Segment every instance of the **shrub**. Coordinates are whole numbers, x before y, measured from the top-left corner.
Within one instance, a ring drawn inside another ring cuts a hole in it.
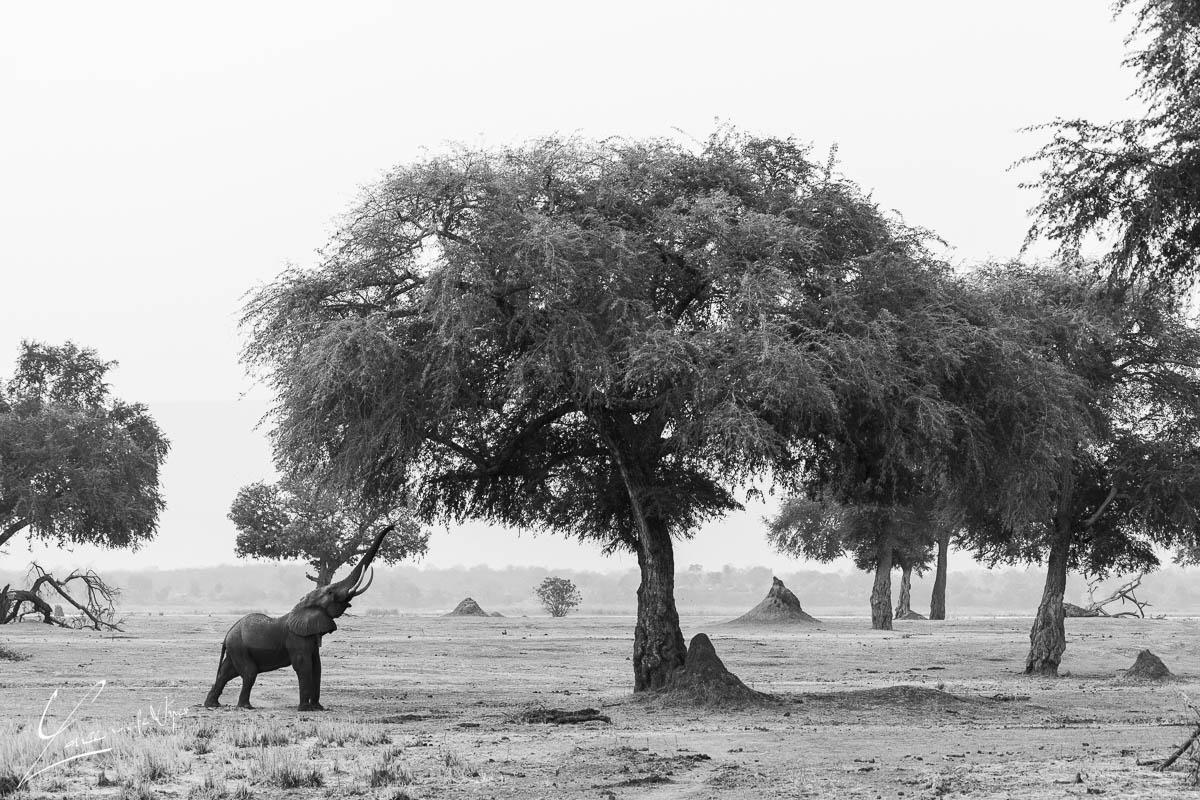
[[[548,577],[534,590],[535,594],[552,617],[563,617],[580,604],[582,597],[573,582],[567,579],[555,577]]]

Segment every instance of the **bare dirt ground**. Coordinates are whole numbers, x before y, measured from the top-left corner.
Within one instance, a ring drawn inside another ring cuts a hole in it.
[[[1163,758],[1188,736],[1190,719],[1181,694],[1200,695],[1200,623],[1196,620],[1071,619],[1062,679],[1030,679],[1021,675],[1030,620],[1013,618],[899,622],[894,632],[872,632],[866,618],[843,618],[781,629],[723,626],[714,618],[683,618],[684,636],[708,632],[726,665],[753,688],[776,695],[777,704],[733,711],[670,707],[631,696],[631,617],[507,618],[345,617],[323,646],[323,713],[298,713],[296,680],[290,669],[260,676],[252,698],[257,711],[236,710],[238,679],[227,687],[221,710],[201,709],[231,616],[136,616],[115,636],[24,624],[0,628],[0,639],[30,660],[0,663],[0,779],[95,749],[109,750],[48,769],[15,794],[36,797],[212,797],[555,798],[1031,797],[1197,798],[1178,772],[1157,773],[1137,761]],[[1144,647],[1155,651],[1180,679],[1166,684],[1129,684],[1119,677]],[[527,724],[521,714],[539,708],[579,709],[593,707],[612,720],[571,725]],[[39,761],[38,724],[47,735],[63,729]]]

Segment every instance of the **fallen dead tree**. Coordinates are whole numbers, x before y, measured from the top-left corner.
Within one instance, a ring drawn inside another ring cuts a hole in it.
[[[1087,582],[1087,613],[1083,616],[1141,616],[1145,619],[1146,609],[1151,604],[1138,599],[1134,592],[1136,588],[1140,587],[1142,578],[1146,577],[1146,572],[1139,572],[1132,580],[1122,584],[1110,595],[1103,600],[1096,600],[1096,592],[1100,584],[1100,578],[1093,578]],[[1121,602],[1122,606],[1128,602],[1133,604],[1137,611],[1127,610],[1112,615],[1104,609],[1109,603]]]
[[[31,585],[26,589],[14,589],[8,584],[0,592],[0,625],[17,622],[29,616],[41,616],[43,623],[67,628],[120,631],[124,620],[116,618],[115,602],[120,593],[119,589],[108,584],[92,570],[74,570],[64,578],[57,578],[35,563],[30,568]],[[47,599],[56,595],[79,612],[75,617],[56,614]],[[79,600],[72,594],[72,590],[80,593]]]
[[[1095,594],[1102,581],[1099,577],[1088,581],[1089,604],[1085,607],[1064,603],[1064,612],[1066,617],[1140,617],[1145,618],[1145,609],[1151,605],[1149,602],[1139,600],[1135,593],[1145,574],[1144,571],[1120,586],[1108,596],[1100,600],[1095,600]],[[1130,603],[1135,606],[1136,611],[1128,610],[1110,614],[1104,607],[1115,602]]]

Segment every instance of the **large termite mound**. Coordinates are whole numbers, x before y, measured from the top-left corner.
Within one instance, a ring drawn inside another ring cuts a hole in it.
[[[1147,649],[1140,651],[1133,665],[1124,674],[1125,680],[1152,681],[1165,681],[1173,679],[1173,675],[1158,656]]]
[[[727,669],[717,654],[708,636],[701,633],[693,637],[689,645],[684,665],[669,676],[659,696],[671,703],[677,702],[708,706],[738,706],[772,701],[771,696],[751,689]]]
[[[459,603],[453,611],[449,612],[446,616],[468,616],[486,617],[491,616],[481,608],[478,603],[471,598],[467,597]]]
[[[772,586],[765,598],[748,612],[726,624],[781,624],[814,623],[819,621],[804,611],[796,595],[788,589],[780,579],[774,576]]]

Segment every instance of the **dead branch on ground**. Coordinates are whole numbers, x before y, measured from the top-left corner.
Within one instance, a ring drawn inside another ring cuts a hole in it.
[[[109,585],[92,570],[75,570],[62,579],[56,578],[36,563],[32,563],[29,575],[33,580],[28,589],[11,589],[8,584],[0,594],[0,624],[11,623],[29,616],[41,616],[43,623],[68,628],[83,628],[120,631],[124,619],[116,619],[115,602],[120,593],[119,588]],[[55,615],[49,602],[45,599],[46,595],[53,597],[54,593],[79,611],[78,616],[69,618]],[[79,600],[71,594],[72,589],[81,593]]]
[[[1099,577],[1088,580],[1088,586],[1089,604],[1086,610],[1102,616],[1120,617],[1129,616],[1136,616],[1145,617],[1144,609],[1152,604],[1137,599],[1135,591],[1140,585],[1145,573],[1141,572],[1132,579],[1120,586],[1107,597],[1099,601],[1095,600],[1095,593],[1103,579]],[[1132,603],[1138,611],[1124,611],[1113,614],[1109,614],[1103,607],[1117,601],[1123,605],[1127,602]]]

